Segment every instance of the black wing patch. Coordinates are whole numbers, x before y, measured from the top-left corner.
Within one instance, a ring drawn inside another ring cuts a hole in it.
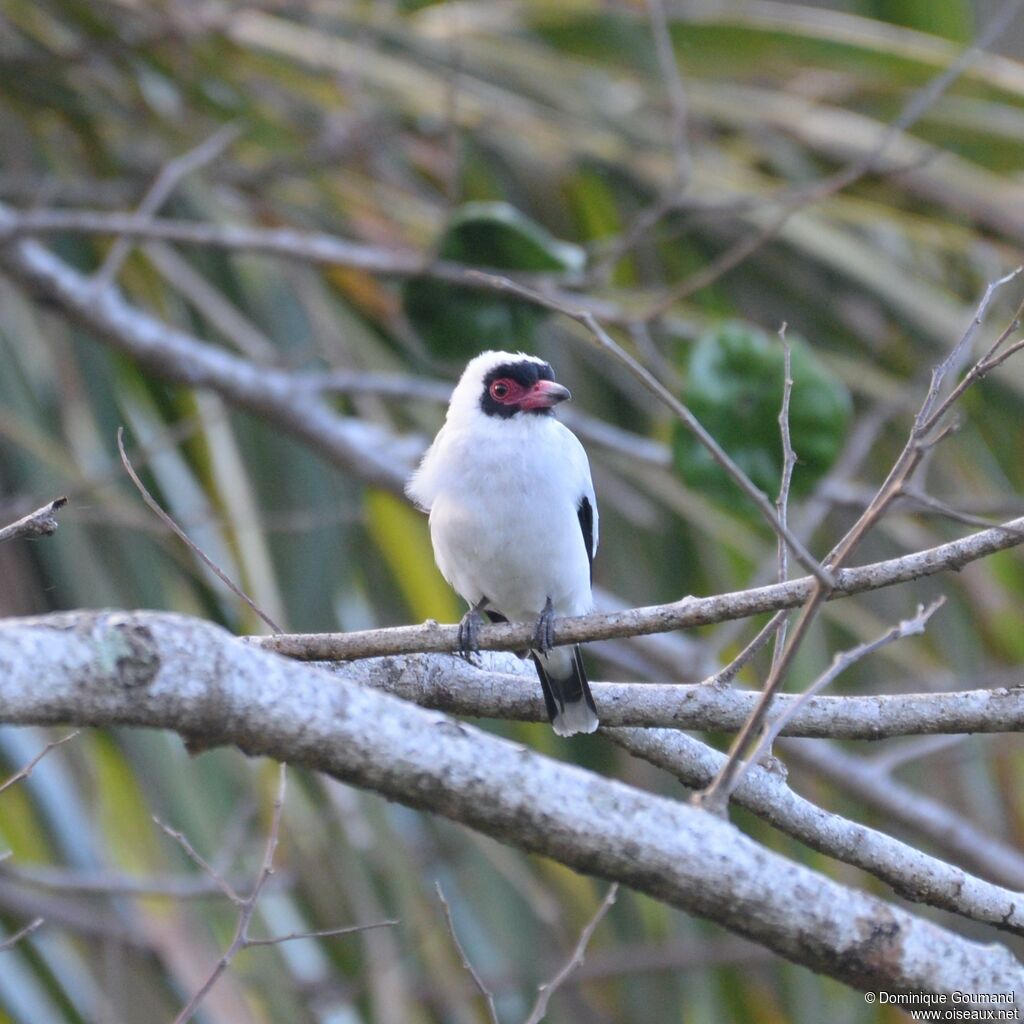
[[[577,509],[577,513],[589,562],[591,585],[593,578],[594,536],[593,529],[594,525],[593,508],[588,497],[584,496],[581,499]]]

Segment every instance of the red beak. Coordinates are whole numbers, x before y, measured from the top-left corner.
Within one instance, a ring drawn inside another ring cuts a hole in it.
[[[559,403],[571,399],[571,393],[567,388],[553,381],[540,380],[527,391],[519,404],[520,408],[527,410],[549,408]]]

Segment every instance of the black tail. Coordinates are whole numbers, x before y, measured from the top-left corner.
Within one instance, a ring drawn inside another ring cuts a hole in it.
[[[584,669],[579,644],[569,648],[554,648],[546,655],[531,652],[541,684],[549,718],[557,735],[566,736],[595,731],[599,723],[595,705]]]

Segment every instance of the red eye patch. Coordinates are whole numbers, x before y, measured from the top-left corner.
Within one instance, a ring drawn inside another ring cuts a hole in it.
[[[519,383],[509,378],[501,378],[491,383],[489,393],[492,399],[501,404],[514,404],[520,400],[523,394],[523,388]]]

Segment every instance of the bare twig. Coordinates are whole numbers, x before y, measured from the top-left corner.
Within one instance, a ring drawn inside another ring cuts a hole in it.
[[[617,882],[611,885],[594,915],[583,929],[571,955],[564,965],[550,980],[539,987],[537,998],[524,1024],[539,1024],[546,1016],[548,1004],[552,995],[561,987],[569,976],[583,963],[586,950],[595,930],[616,900],[619,886]]]
[[[793,472],[798,459],[792,445],[790,425],[790,406],[793,387],[791,346],[787,337],[787,324],[783,322],[778,333],[784,352],[783,383],[783,394],[778,418],[783,454],[783,465],[776,507],[780,522],[788,528],[788,504]],[[789,618],[784,616],[779,623],[773,644],[772,665],[777,663],[785,646]],[[780,537],[777,542],[777,581],[782,584],[788,579],[789,569],[787,548]]]
[[[1024,266],[1019,266],[997,281],[988,285],[981,305],[968,330],[946,360],[934,372],[926,400],[917,417],[914,428],[924,437],[933,430],[945,414],[966,390],[1004,362],[1018,351],[1024,342],[1019,340],[1002,351],[999,351],[1012,334],[1020,329],[1024,303],[1019,306],[1012,320],[996,339],[982,358],[975,363],[941,403],[939,397],[942,385],[949,372],[958,368],[962,359],[968,355],[975,336],[994,293],[1000,286],[1017,278],[1024,270]]]
[[[184,833],[169,826],[154,815],[153,821],[166,835],[177,843],[189,859],[200,868],[226,897],[237,906],[242,906],[246,901],[231,884],[207,861],[196,850]]]
[[[182,179],[218,157],[240,134],[240,125],[230,124],[222,127],[210,137],[190,151],[168,162],[159,173],[139,205],[136,216],[145,219],[155,214],[164,203]],[[93,279],[96,289],[108,288],[113,283],[133,247],[132,239],[123,236],[117,238]]]
[[[262,891],[273,871],[274,859],[280,836],[280,830],[287,780],[287,765],[283,762],[279,765],[278,786],[273,807],[271,823],[267,836],[262,864],[250,894],[239,902],[239,914],[234,937],[230,945],[218,961],[212,972],[175,1019],[174,1024],[184,1024],[191,1019],[205,997],[229,966],[234,958],[249,943],[248,929]],[[225,882],[225,892],[230,891]]]
[[[289,933],[283,935],[266,938],[246,938],[243,948],[248,948],[274,946],[298,940],[335,937],[364,932],[379,928],[392,927],[400,923],[397,919],[388,919],[367,924],[345,926],[333,928]]]
[[[777,636],[779,631],[785,622],[787,614],[783,609],[775,613],[755,636],[727,665],[714,675],[705,681],[702,685],[725,686],[745,667],[773,636]]]
[[[270,938],[253,938],[248,934],[260,897],[274,872],[274,861],[280,835],[287,779],[287,766],[283,761],[279,766],[278,783],[262,861],[255,881],[248,895],[243,898],[198,854],[184,835],[157,821],[161,828],[181,845],[188,856],[205,872],[218,883],[220,888],[239,909],[235,932],[232,941],[217,962],[210,974],[175,1019],[174,1024],[184,1024],[192,1018],[200,1005],[239,953],[248,948],[270,946],[306,938],[339,936],[397,924],[396,920],[307,932],[296,932]]]
[[[834,655],[830,667],[766,726],[751,755],[737,768],[733,785],[737,784],[752,764],[759,763],[771,750],[774,742],[789,720],[803,708],[810,699],[817,695],[839,675],[857,661],[891,643],[909,636],[922,634],[930,618],[945,602],[945,597],[940,597],[927,607],[919,606],[916,615],[910,619],[904,620],[875,639]]]
[[[920,510],[931,512],[959,523],[970,526],[988,528],[999,525],[990,518],[962,511],[945,502],[930,495],[916,487],[905,485],[902,490],[904,500],[914,505],[920,506]]]
[[[445,897],[440,882],[435,882],[435,887],[445,918],[448,930],[463,967],[467,971],[484,1000],[489,1018],[493,1024],[500,1024],[492,993],[469,959],[457,935],[450,907]]]
[[[933,411],[947,375],[970,344],[997,290],[1017,277],[1024,268],[1018,268],[987,286],[970,324],[950,355],[933,369],[929,387],[906,443],[877,492],[850,529],[824,561],[835,571],[850,557],[861,541],[903,492],[925,454],[944,434],[930,435],[940,421]],[[774,660],[763,688],[762,698],[746,725],[736,736],[721,774],[695,798],[706,808],[722,812],[735,785],[736,773],[753,737],[761,728],[788,669],[824,602],[830,598],[833,586],[816,577],[812,592],[797,621],[788,643],[778,658]],[[1009,334],[1007,329],[990,352],[994,351]],[[943,402],[936,411],[944,411],[949,406]]]
[[[73,739],[79,735],[79,730],[75,730],[61,738],[50,742],[22,768],[0,785],[0,793],[29,777],[35,768],[51,751]]]
[[[44,922],[44,918],[38,916],[7,939],[0,942],[0,954],[11,949],[41,926]]]
[[[59,497],[16,521],[0,529],[0,542],[20,538],[46,536],[52,535],[58,529],[58,523],[54,513],[66,505],[68,500],[66,497]]]
[[[214,562],[202,550],[177,524],[174,520],[159,504],[144,485],[130,462],[124,446],[124,428],[119,426],[117,434],[117,443],[122,464],[146,504],[229,589],[237,596],[265,623],[276,633],[283,633],[282,629]]]
[[[838,744],[825,741],[789,740],[784,743],[787,761],[807,770],[816,779],[823,779],[895,824],[922,838],[960,863],[972,866],[987,878],[1018,891],[1024,890],[1024,858],[1018,845],[995,836],[990,828],[980,827],[930,795],[890,777],[869,760],[851,753]]]

